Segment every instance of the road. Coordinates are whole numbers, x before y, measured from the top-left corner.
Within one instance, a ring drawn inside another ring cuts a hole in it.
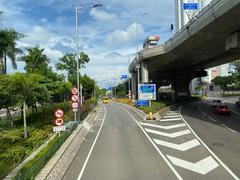
[[[201,125],[208,122],[206,122],[199,111],[199,104],[195,104],[189,108],[187,104],[180,108],[177,106],[172,108],[170,112],[160,121],[146,121],[142,120],[136,116],[138,112],[131,110],[126,106],[114,103],[102,106],[103,115],[96,120],[84,142],[67,171],[63,179],[101,180],[124,179],[134,180],[159,179],[167,180],[182,179],[214,179],[223,180],[238,179],[240,169],[239,162],[239,155],[235,150],[240,150],[238,129],[235,129],[236,133],[230,131],[226,128],[221,126],[223,132],[219,132],[210,126],[217,126],[211,122],[207,126]],[[216,133],[221,133],[221,136],[213,137]],[[223,149],[223,144],[228,147]],[[214,130],[214,135],[210,133]],[[194,114],[195,109],[198,113]],[[194,116],[198,114],[199,118]],[[232,142],[224,142],[232,140]]]

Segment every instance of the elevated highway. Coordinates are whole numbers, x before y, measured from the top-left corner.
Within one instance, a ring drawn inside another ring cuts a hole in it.
[[[167,81],[171,83],[175,91],[175,100],[184,99],[190,96],[189,87],[190,81],[195,77],[199,77],[207,75],[204,69],[229,62],[240,58],[240,0],[214,0],[195,17],[171,38],[166,42],[153,48],[145,49],[141,50],[136,58],[132,62],[129,67],[129,71],[132,76],[132,93],[136,96],[137,81],[139,80],[139,83],[146,83],[151,82],[156,83],[158,87],[161,86],[161,83]]]

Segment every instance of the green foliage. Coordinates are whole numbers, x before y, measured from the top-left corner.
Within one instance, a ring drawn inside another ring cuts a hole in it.
[[[18,54],[22,54],[22,50],[16,47],[17,43],[15,42],[25,36],[24,35],[15,31],[14,29],[0,29],[0,62],[2,70],[2,73],[5,74],[7,73],[7,67],[6,65],[7,57],[11,60],[12,66],[15,70],[17,68],[16,59],[16,55]]]
[[[123,83],[118,84],[115,88],[114,86],[112,91],[115,92],[116,92],[117,97],[122,97],[120,98],[126,97],[126,96],[128,93],[128,82],[126,81]]]
[[[235,80],[236,79],[232,76],[226,76],[220,77],[222,76],[217,76],[216,78],[212,80],[212,83],[215,85],[219,85],[223,90],[227,90],[229,85],[233,84]]]
[[[138,109],[142,110],[147,114],[150,112],[155,113],[168,106],[172,104],[174,102],[171,100],[161,100],[160,102],[156,101],[151,101],[151,106],[148,106],[138,107]]]
[[[85,74],[85,75],[80,78],[80,84],[82,84],[83,88],[83,95],[86,99],[91,98],[94,91],[95,85],[95,81]]]
[[[67,75],[68,81],[72,82],[71,83],[76,85],[77,79],[77,67],[76,54],[66,54],[58,61],[60,61],[56,66],[57,70],[63,70],[67,71]],[[79,65],[79,69],[84,68],[86,63],[88,63],[90,60],[88,56],[88,55],[83,52],[80,53],[80,58],[78,59]]]
[[[31,48],[27,49],[27,55],[24,56],[20,58],[20,60],[25,62],[25,66],[24,69],[25,69],[27,73],[33,73],[37,74],[44,75],[48,74],[51,70],[48,66],[49,60],[46,55],[43,54],[44,49],[40,49],[37,47],[33,47],[35,48]]]

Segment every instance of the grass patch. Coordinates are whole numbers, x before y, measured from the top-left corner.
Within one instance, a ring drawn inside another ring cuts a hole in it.
[[[164,108],[174,103],[173,102],[172,100],[161,100],[160,102],[158,101],[151,101],[151,106],[136,107],[141,110],[147,114],[150,112],[155,113]]]
[[[12,122],[6,119],[1,121],[0,140],[0,180],[5,176],[20,163],[34,151],[49,138],[52,134],[53,121],[55,118],[54,114],[54,110],[58,108],[64,109],[64,103],[55,103],[57,104],[48,105],[42,109],[37,112],[29,112],[27,118],[28,130],[29,136],[28,140],[23,138],[23,124],[22,120],[19,115],[14,118],[14,129],[12,129],[10,125],[8,125]],[[68,121],[69,120],[73,119],[73,114],[71,111],[69,104],[65,111],[64,120]]]

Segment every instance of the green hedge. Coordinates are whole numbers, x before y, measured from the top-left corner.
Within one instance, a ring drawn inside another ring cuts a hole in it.
[[[21,168],[17,175],[14,179],[19,180],[19,179],[24,180],[34,179],[45,165],[46,165],[49,160],[61,146],[69,136],[76,127],[76,124],[72,129],[65,132],[60,135],[61,136],[56,135],[56,137],[49,142],[47,146],[38,153],[34,158],[34,159],[25,164],[23,168]]]

